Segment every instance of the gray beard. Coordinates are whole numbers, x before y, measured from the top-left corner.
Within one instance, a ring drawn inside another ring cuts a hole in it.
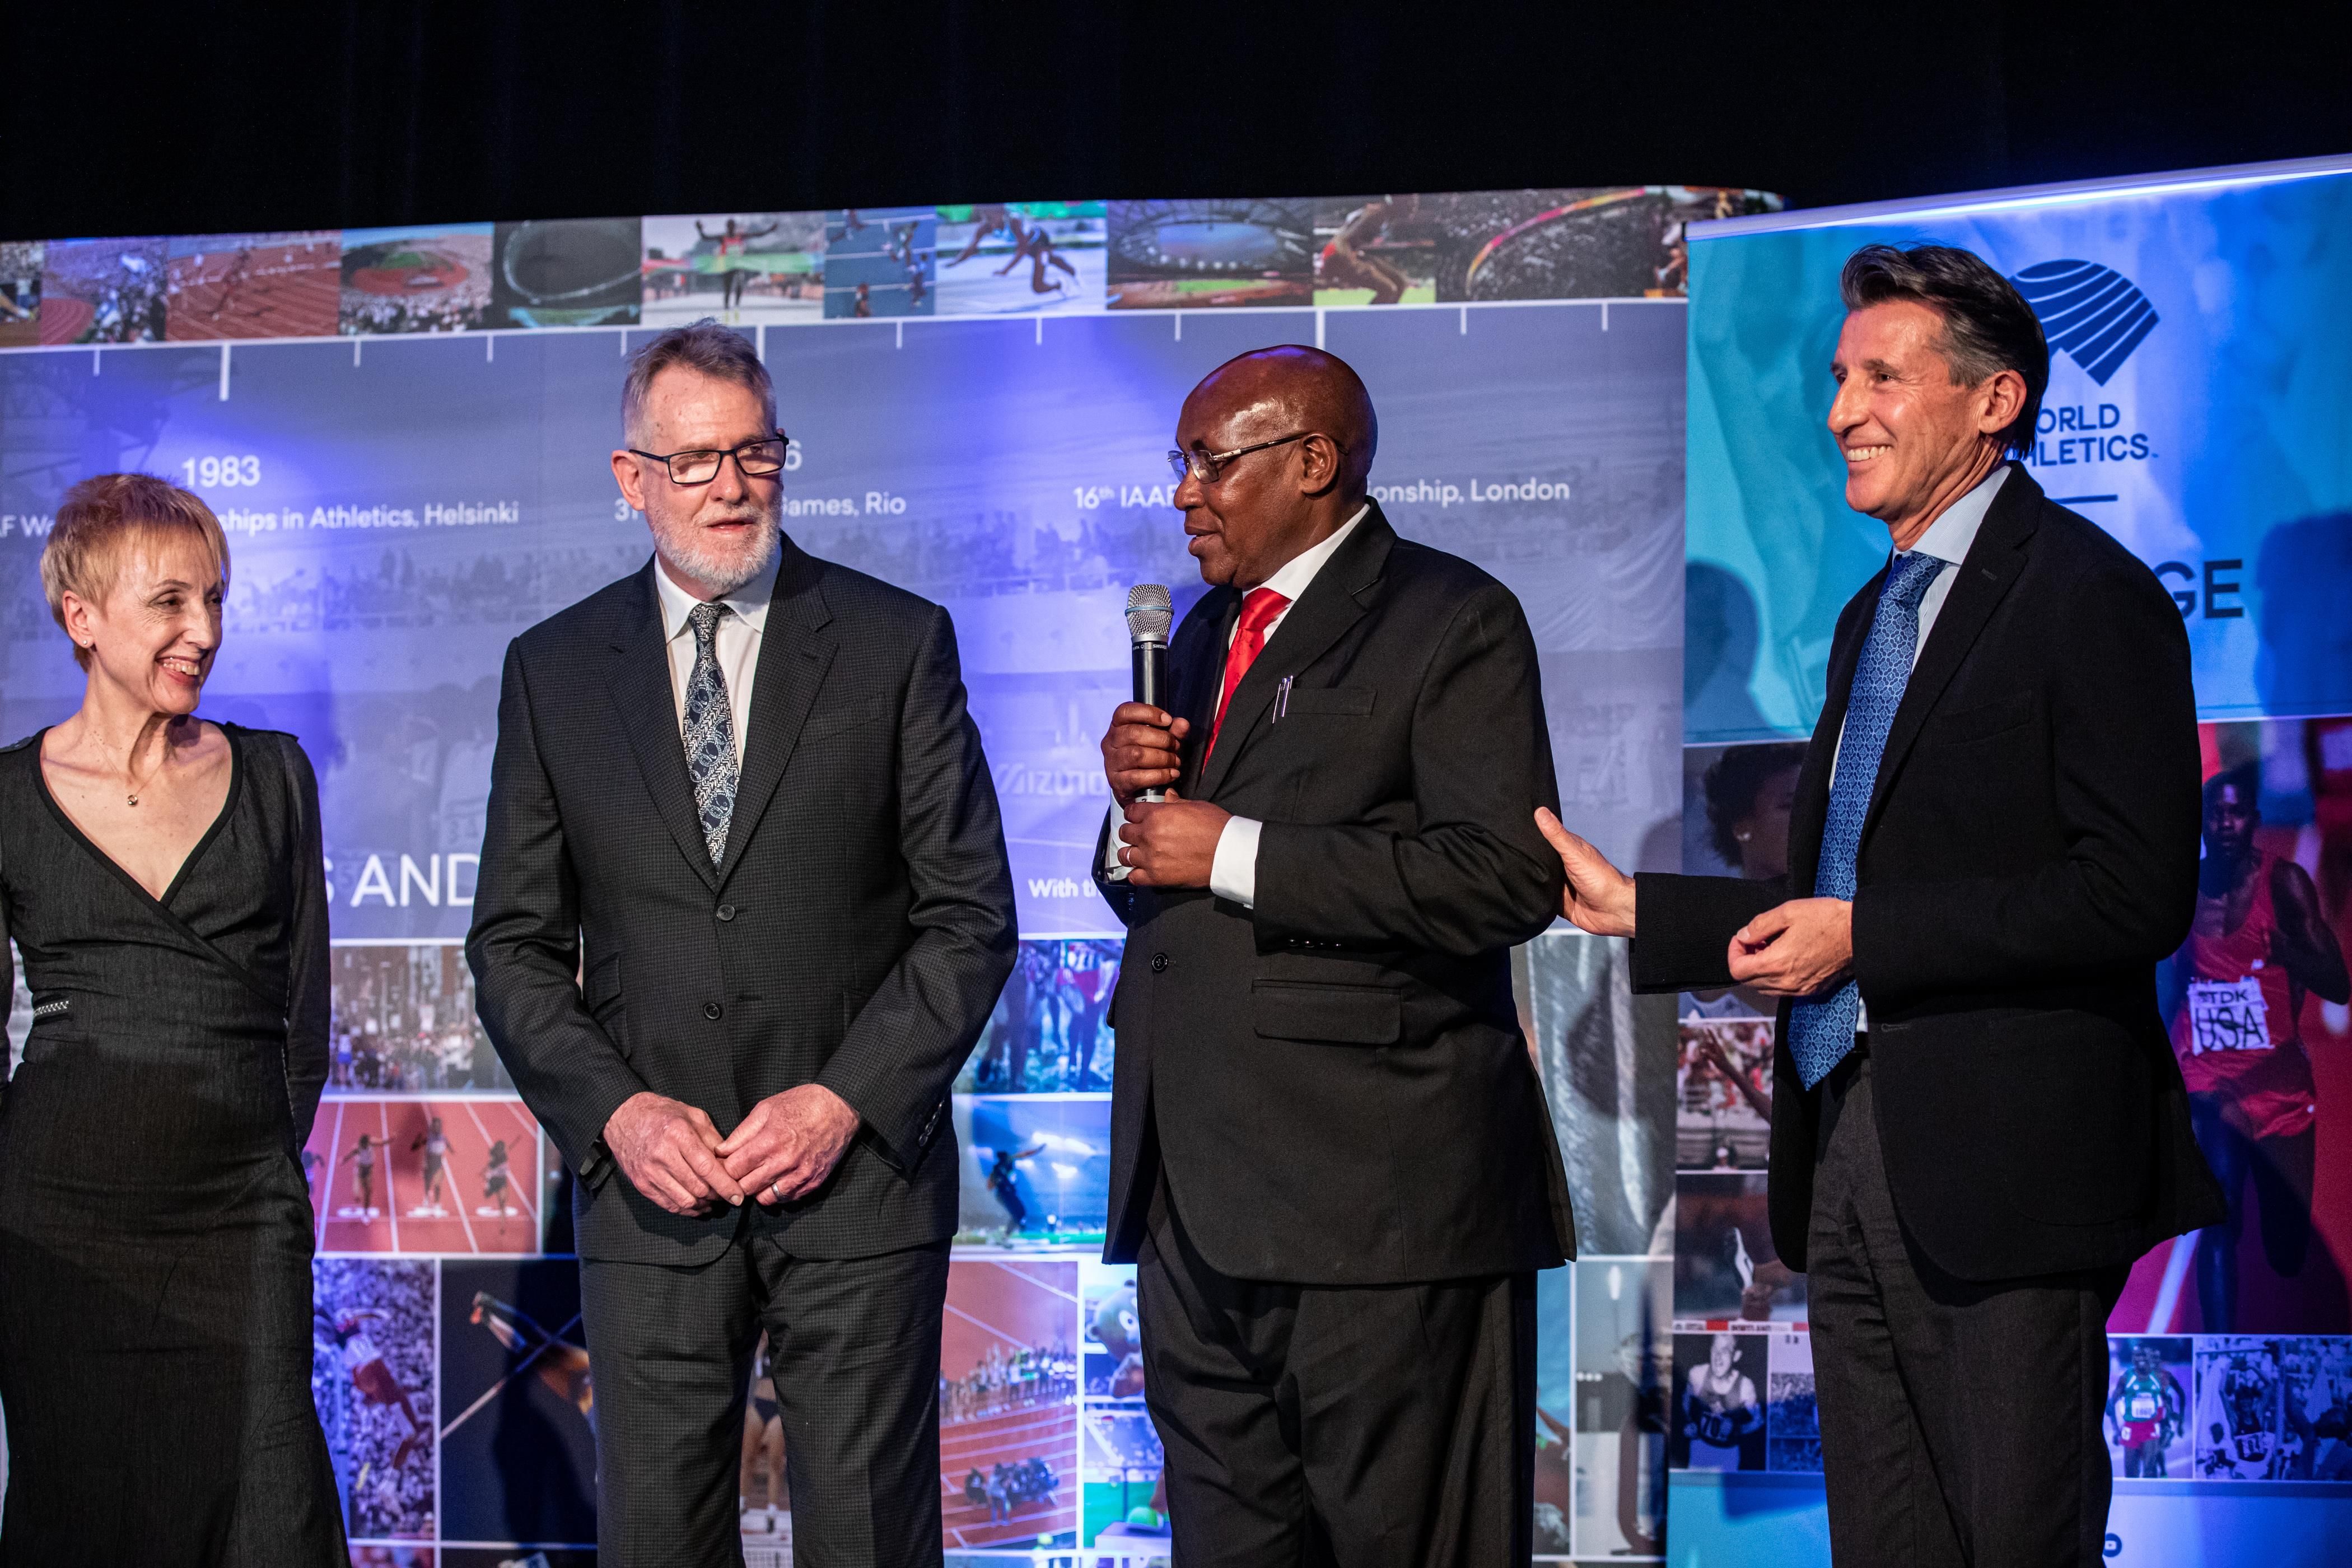
[[[699,530],[691,525],[681,531],[685,538],[666,538],[656,533],[657,550],[672,565],[722,597],[765,574],[780,551],[781,531],[777,519],[765,519],[766,526],[758,533],[759,546],[746,558],[723,557],[700,548],[695,537]]]

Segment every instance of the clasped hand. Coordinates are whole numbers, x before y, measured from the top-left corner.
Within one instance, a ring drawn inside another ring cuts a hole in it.
[[[761,1100],[730,1134],[722,1137],[703,1110],[646,1089],[633,1096],[613,1113],[604,1131],[604,1144],[631,1184],[667,1211],[681,1215],[709,1214],[721,1203],[739,1206],[748,1195],[766,1206],[795,1199],[820,1188],[836,1166],[861,1123],[856,1110],[830,1089],[811,1083]]]
[[[1118,705],[1102,742],[1106,777],[1124,816],[1118,862],[1129,868],[1129,883],[1135,887],[1205,888],[1210,884],[1217,845],[1230,814],[1207,803],[1183,800],[1171,787],[1181,774],[1181,742],[1191,731],[1190,721],[1147,704],[1130,702]],[[1168,790],[1160,803],[1141,800],[1142,792],[1152,789]]]
[[[1833,990],[1850,976],[1853,961],[1851,902],[1835,898],[1808,898],[1786,901],[1759,915],[1733,935],[1728,952],[1729,972],[1735,981],[1772,996],[1810,996]]]

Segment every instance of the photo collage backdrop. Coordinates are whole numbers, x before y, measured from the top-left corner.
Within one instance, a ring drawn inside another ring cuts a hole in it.
[[[1682,865],[1689,872],[1762,879],[1784,872],[1794,780],[1823,696],[1831,632],[1842,605],[1886,560],[1885,526],[1843,505],[1843,468],[1826,427],[1843,261],[1866,242],[1958,244],[1999,267],[2037,310],[2053,353],[2049,387],[2025,468],[2050,496],[2113,532],[2174,592],[2192,648],[2208,808],[2193,934],[2159,972],[2159,1000],[2189,1090],[2200,1143],[2231,1198],[2226,1224],[2163,1243],[2137,1262],[2110,1324],[2106,1438],[2116,1479],[2109,1552],[2150,1563],[2290,1562],[2352,1494],[2279,1483],[2352,1483],[2352,472],[2342,435],[2352,424],[2352,314],[2343,288],[2352,240],[2352,167],[2339,159],[2104,188],[2011,193],[1707,225],[1693,234]],[[1739,990],[1683,995],[1678,1005],[1670,1453],[1677,1538],[1702,1564],[1815,1546],[1775,1479],[1697,1481],[1696,1471],[1818,1473],[1821,1461],[1803,1282],[1774,1256],[1763,1209],[1774,1025],[1771,1001]]]
[[[72,710],[80,679],[41,599],[36,565],[60,493],[88,473],[145,469],[203,494],[230,533],[235,575],[205,715],[296,732],[320,773],[334,942],[332,1079],[304,1156],[317,1223],[315,1386],[359,1563],[585,1563],[594,1538],[594,1386],[571,1251],[569,1176],[481,1031],[461,946],[478,869],[502,649],[519,631],[646,563],[648,537],[608,477],[625,357],[657,329],[710,316],[752,338],[774,376],[790,446],[783,521],[801,545],[947,605],[1003,812],[1023,931],[1018,964],[955,1088],[962,1194],[942,1350],[942,1510],[953,1558],[1051,1550],[1140,1564],[1169,1552],[1157,1440],[1141,1402],[1129,1271],[1101,1266],[1115,1039],[1105,1016],[1123,944],[1087,864],[1108,799],[1097,742],[1129,680],[1122,605],[1133,583],[1168,583],[1181,611],[1199,592],[1160,458],[1184,392],[1232,354],[1276,342],[1318,342],[1360,369],[1382,414],[1374,492],[1401,532],[1473,559],[1516,589],[1535,628],[1566,817],[1624,863],[1672,868],[1681,811],[1685,224],[1779,205],[1754,191],[1635,186],[1334,198],[1013,203],[0,245],[0,731],[23,735]],[[1623,947],[1559,929],[1516,955],[1517,990],[1576,1191],[1588,1261],[1544,1276],[1538,1536],[1547,1557],[1662,1554],[1674,1177],[1673,1006],[1627,995]],[[754,1365],[739,1490],[753,1568],[790,1562],[791,1504],[765,1365]]]

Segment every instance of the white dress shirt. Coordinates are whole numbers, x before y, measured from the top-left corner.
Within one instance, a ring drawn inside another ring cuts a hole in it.
[[[1210,887],[1214,895],[1254,909],[1255,865],[1263,824],[1258,820],[1234,815],[1223,826],[1213,856]],[[1270,589],[1288,601],[1266,626],[1260,658],[1292,607],[1370,509],[1369,501],[1329,536],[1291,559],[1259,586]],[[1122,843],[1118,808],[1114,802],[1112,827],[1106,848],[1106,871],[1122,880],[1126,868],[1117,863]],[[1228,636],[1228,650],[1239,626],[1238,617]]]
[[[1898,558],[1917,552],[1948,563],[1948,568],[1938,572],[1922,598],[1917,612],[1917,628],[1913,653],[1914,668],[1974,542],[1994,498],[2011,469],[2011,463],[2003,462],[1976,487],[1950,505],[1932,521],[1910,551],[1896,552]],[[1832,765],[1832,788],[1842,755],[1843,727],[1842,723]],[[1868,1025],[1867,1003],[1862,1003],[1857,1016],[1857,1032],[1866,1031]]]
[[[751,695],[768,611],[782,558],[781,550],[761,575],[719,599],[732,613],[719,619],[714,633],[714,650],[729,695],[737,765],[740,772],[747,742]],[[682,744],[687,695],[698,649],[688,615],[699,601],[674,582],[666,567],[657,561],[654,571]]]

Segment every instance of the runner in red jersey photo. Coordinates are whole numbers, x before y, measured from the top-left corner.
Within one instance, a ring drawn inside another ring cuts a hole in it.
[[[2209,1333],[2235,1332],[2239,1288],[2237,1259],[2251,1181],[2265,1259],[2284,1279],[2300,1274],[2309,1247],[2317,1097],[2298,1021],[2307,992],[2340,1005],[2352,992],[2341,947],[2322,916],[2317,889],[2302,866],[2258,846],[2260,775],[2257,764],[2247,763],[2219,773],[2204,786],[2204,854],[2192,931],[2172,962],[2166,993],[2173,1043],[2189,1091],[2198,1142],[2231,1201],[2227,1223],[2200,1233],[2196,1266],[2202,1328]]]

